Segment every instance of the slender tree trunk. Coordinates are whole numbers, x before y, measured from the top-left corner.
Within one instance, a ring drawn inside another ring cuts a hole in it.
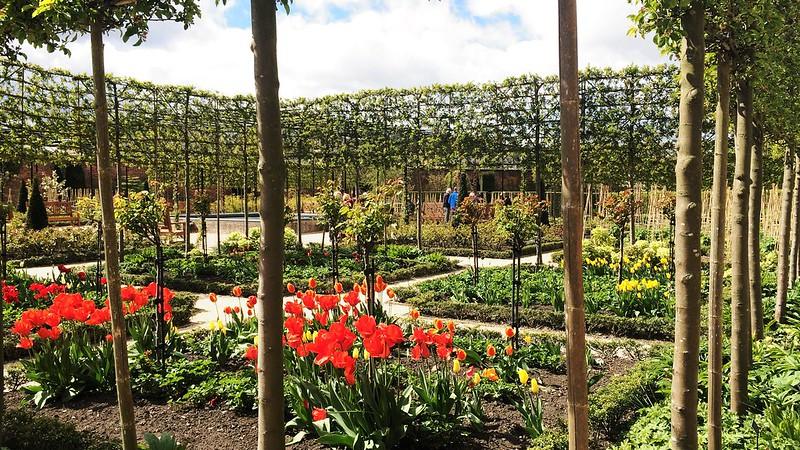
[[[91,47],[93,80],[94,88],[98,177],[100,202],[102,213],[103,232],[107,285],[111,317],[117,396],[119,406],[123,450],[137,450],[135,420],[128,362],[126,330],[121,298],[121,287],[117,233],[113,204],[112,170],[109,152],[108,109],[105,81],[103,30],[103,23],[93,22],[91,26]]]
[[[749,244],[750,300],[750,324],[752,337],[756,340],[762,339],[764,334],[761,272],[760,249],[760,228],[762,193],[762,154],[763,148],[760,129],[759,125],[754,121],[751,143],[751,178],[749,210]]]
[[[745,413],[748,395],[747,390],[747,382],[749,367],[749,347],[751,343],[750,328],[749,270],[748,253],[748,210],[750,177],[750,131],[752,104],[752,88],[749,80],[740,80],[737,86],[737,120],[735,145],[736,159],[733,189],[731,243],[731,264],[732,270],[731,293],[731,368],[730,373],[731,411],[740,415]]]
[[[4,318],[4,310],[5,304],[4,300],[0,297],[0,448],[3,446],[4,438],[5,402],[5,396],[4,392],[5,384],[5,376],[4,371],[5,367],[4,340],[5,333]],[[5,280],[7,277],[7,250],[6,246],[7,232],[7,217],[0,217],[0,257],[3,259],[0,262],[0,279]],[[0,214],[6,214],[1,209]],[[0,206],[2,206],[2,200],[0,200]]]
[[[582,266],[583,214],[579,127],[579,97],[577,35],[577,16],[575,0],[558,0],[559,20],[559,58],[560,80],[562,196],[564,255],[565,321],[567,338],[568,412],[569,448],[573,450],[588,449],[588,389],[586,375],[585,317]]]
[[[717,80],[718,100],[716,114],[715,147],[711,207],[712,215],[712,226],[709,279],[708,366],[708,450],[722,450],[722,331],[723,276],[725,269],[725,226],[727,193],[728,137],[730,110],[730,61],[724,54],[719,57],[717,68]]]
[[[789,263],[790,231],[789,222],[791,221],[792,201],[794,186],[794,174],[795,170],[793,165],[794,161],[791,150],[787,147],[784,157],[784,168],[781,198],[781,209],[780,230],[778,246],[777,288],[776,301],[774,313],[774,318],[776,322],[780,323],[784,321],[785,310],[789,281]]]
[[[702,202],[701,198],[702,180],[702,123],[704,115],[704,3],[700,0],[693,0],[689,11],[682,18],[683,33],[680,69],[680,82],[681,88],[676,175],[675,304],[675,344],[671,398],[671,444],[673,449],[698,449],[697,419],[701,284],[700,235]]]
[[[261,231],[260,244],[259,282],[258,389],[259,394],[258,450],[285,449],[285,432],[283,399],[282,308],[282,270],[284,255],[283,239],[284,227],[284,199],[282,190],[287,177],[282,146],[277,55],[276,3],[253,0],[251,4],[254,62],[259,150],[259,161],[258,165],[261,199],[259,206]]]
[[[793,192],[792,203],[792,215],[790,231],[791,237],[791,244],[789,268],[789,287],[792,288],[797,280],[798,266],[798,257],[800,257],[800,156],[794,156],[794,184],[795,188]]]

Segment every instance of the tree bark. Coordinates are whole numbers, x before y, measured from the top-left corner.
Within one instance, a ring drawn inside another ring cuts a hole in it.
[[[671,398],[671,445],[673,449],[698,449],[697,416],[701,286],[700,233],[701,229],[702,149],[702,132],[704,89],[704,3],[700,0],[693,0],[690,8],[682,18],[683,37],[681,46],[680,79],[681,92],[679,113],[678,150],[676,166],[676,190],[675,285],[675,344]]]
[[[748,232],[749,236],[749,266],[750,278],[749,282],[750,294],[750,328],[753,339],[758,340],[762,339],[764,334],[761,272],[760,249],[760,228],[762,193],[762,157],[763,145],[760,127],[757,122],[753,122],[751,153],[751,177]]]
[[[94,96],[99,194],[102,213],[103,234],[108,295],[111,317],[117,396],[119,408],[123,450],[137,450],[135,420],[128,362],[126,328],[122,305],[118,245],[113,203],[112,172],[109,150],[108,109],[105,80],[103,32],[103,22],[99,19],[91,24],[91,47]]]
[[[750,309],[748,235],[748,210],[751,160],[750,131],[752,104],[752,88],[749,80],[740,80],[737,85],[737,117],[735,147],[736,158],[733,188],[731,240],[731,266],[732,270],[731,293],[731,369],[730,373],[731,411],[740,415],[745,413],[748,395],[747,390],[747,381],[749,369],[749,347],[751,343],[750,328]]]
[[[285,202],[282,190],[287,177],[282,146],[277,55],[277,38],[276,7],[274,2],[252,1],[251,5],[257,118],[259,153],[258,165],[261,200],[259,207],[261,231],[259,255],[259,273],[258,372],[258,450],[285,449],[285,432],[283,398],[283,371],[282,338],[283,327],[282,272],[284,253],[283,243]]]
[[[789,283],[790,229],[789,224],[791,220],[792,204],[794,185],[794,178],[795,174],[794,161],[791,150],[787,147],[784,157],[784,168],[781,198],[781,208],[780,231],[778,243],[777,291],[774,318],[776,322],[781,323],[784,321],[785,309]]]
[[[583,213],[579,126],[579,99],[577,33],[577,16],[575,0],[559,0],[559,58],[560,80],[562,196],[564,255],[565,323],[567,336],[568,414],[569,448],[575,450],[588,448],[588,389],[586,375],[585,317],[582,266]]]
[[[798,267],[798,258],[800,255],[800,156],[794,156],[794,184],[795,188],[793,192],[792,203],[792,214],[790,230],[791,238],[791,245],[789,267],[789,288],[793,287],[797,279]]]
[[[710,264],[709,277],[708,366],[708,450],[722,450],[722,323],[723,277],[725,269],[725,226],[727,193],[728,137],[730,110],[730,60],[722,54],[717,63],[717,79],[718,101],[716,113],[715,148],[711,208],[712,214]]]

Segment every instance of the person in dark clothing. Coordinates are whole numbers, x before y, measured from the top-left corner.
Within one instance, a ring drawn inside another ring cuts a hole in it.
[[[444,210],[445,223],[448,223],[450,220],[450,213],[451,215],[449,199],[452,192],[452,188],[448,188],[442,196],[442,206]]]

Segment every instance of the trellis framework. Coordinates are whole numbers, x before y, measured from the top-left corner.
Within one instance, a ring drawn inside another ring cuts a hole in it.
[[[421,190],[420,169],[520,170],[534,182],[525,185],[530,191],[559,186],[558,79],[524,75],[497,83],[436,86],[401,90],[383,89],[309,99],[286,100],[283,107],[285,153],[291,175],[287,179],[287,194],[291,185],[311,192],[326,179],[337,179],[343,188],[358,193],[363,187],[377,184],[390,177],[404,177],[409,188]],[[158,182],[177,199],[186,199],[194,189],[230,190],[253,195],[257,158],[254,99],[249,96],[228,97],[187,87],[157,85],[123,78],[108,78],[112,148],[119,169],[120,189],[128,166],[147,170],[149,180]],[[581,127],[585,182],[622,187],[637,183],[671,186],[673,173],[676,111],[675,72],[673,67],[631,68],[619,71],[589,69],[581,80],[582,112]],[[54,165],[95,164],[91,83],[89,77],[6,61],[0,67],[0,156],[3,160]],[[187,213],[192,202],[184,202]]]

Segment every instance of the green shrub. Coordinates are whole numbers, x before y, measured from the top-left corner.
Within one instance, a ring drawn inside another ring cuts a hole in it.
[[[8,450],[39,450],[48,449],[71,450],[117,450],[121,448],[118,443],[108,441],[100,437],[87,432],[78,432],[73,425],[63,423],[55,419],[44,417],[38,417],[29,412],[15,409],[6,410],[3,433],[5,439],[4,444]]]
[[[161,400],[172,400],[179,399],[183,396],[192,388],[213,377],[216,370],[215,363],[207,359],[191,360],[181,357],[177,357],[168,361],[166,369],[163,373],[157,362],[145,357],[134,360],[131,366],[132,388],[134,392],[146,398]]]
[[[188,325],[195,309],[194,306],[197,299],[197,295],[189,292],[176,292],[171,302],[173,319],[172,322],[176,327],[180,327]]]
[[[26,228],[33,230],[40,230],[46,228],[48,225],[47,213],[41,192],[38,178],[34,178],[32,182],[32,191],[26,217]]]
[[[607,433],[622,426],[625,418],[632,412],[655,404],[663,397],[663,393],[659,392],[660,383],[670,376],[671,364],[671,354],[665,354],[660,357],[648,359],[640,362],[627,372],[613,377],[609,382],[592,393],[589,400],[589,411],[590,423],[593,429]]]
[[[89,226],[48,227],[41,230],[28,230],[20,223],[14,220],[8,228],[8,256],[10,260],[17,260],[21,266],[33,266],[92,261],[97,258],[98,252],[96,228]]]
[[[543,433],[533,440],[527,450],[568,450],[568,434],[563,430],[545,430]]]

